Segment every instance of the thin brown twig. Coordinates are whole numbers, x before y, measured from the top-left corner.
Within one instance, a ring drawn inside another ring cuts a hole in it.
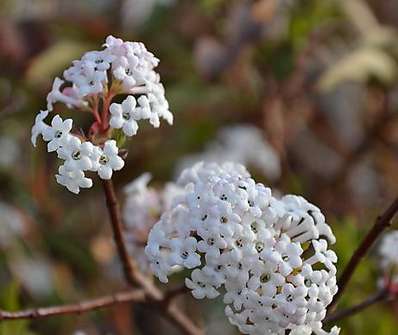
[[[85,312],[96,310],[112,306],[113,305],[130,302],[143,302],[145,299],[145,292],[142,290],[137,289],[117,293],[89,300],[85,300],[74,304],[68,304],[64,305],[30,309],[17,311],[13,312],[9,311],[0,310],[0,321],[7,320],[30,319],[35,319],[71,314],[81,314]]]
[[[391,221],[395,215],[398,211],[398,196],[395,200],[382,215],[377,218],[375,223],[372,228],[368,233],[357,249],[356,249],[338,281],[339,290],[329,307],[329,311],[333,311],[334,308],[344,292],[352,276],[361,260],[362,260],[378,238],[386,228],[387,228],[391,225]]]
[[[175,304],[164,303],[165,295],[146,277],[138,270],[136,265],[128,253],[124,239],[123,234],[122,222],[119,205],[114,188],[112,180],[104,180],[103,184],[107,205],[109,212],[115,241],[122,264],[126,281],[131,285],[138,285],[145,291],[147,299],[159,310],[161,314],[177,327],[182,333],[189,335],[202,335],[203,333],[190,319],[179,310]]]
[[[163,300],[162,294],[151,281],[139,272],[133,258],[129,255],[124,238],[120,209],[114,188],[113,182],[110,180],[103,180],[103,186],[107,205],[111,221],[114,239],[116,244],[120,260],[121,261],[126,282],[132,285],[139,285],[144,289],[150,299],[157,301]]]
[[[117,200],[113,184],[111,180],[103,180],[103,187],[106,199],[106,202],[109,213],[112,226],[113,235],[116,245],[119,257],[123,267],[124,276],[128,284],[132,285],[136,285],[137,283],[135,276],[134,269],[123,238],[122,227],[122,222],[120,212],[119,204]]]
[[[368,298],[362,302],[354,306],[336,312],[325,318],[324,322],[334,322],[356,314],[371,306],[375,304],[383,301],[387,301],[390,297],[389,293],[387,289],[383,289]]]

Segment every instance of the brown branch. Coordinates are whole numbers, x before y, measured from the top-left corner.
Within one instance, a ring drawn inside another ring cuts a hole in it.
[[[184,334],[191,335],[202,335],[203,333],[194,323],[177,308],[174,304],[164,303],[164,294],[146,277],[139,271],[133,259],[129,256],[124,239],[123,234],[122,220],[119,205],[114,188],[113,184],[111,180],[104,180],[103,183],[107,206],[109,211],[114,238],[123,267],[124,275],[127,282],[131,285],[138,285],[144,290],[148,301],[153,303],[154,306]]]
[[[126,245],[124,241],[123,234],[122,222],[119,205],[115,192],[112,180],[103,180],[103,187],[106,199],[106,202],[110,217],[112,228],[114,240],[115,241],[119,257],[123,267],[123,271],[125,279],[129,285],[136,285],[137,283],[135,276],[135,270],[127,250]]]
[[[333,311],[334,308],[344,292],[352,276],[361,260],[362,260],[378,238],[383,232],[387,228],[391,225],[391,221],[395,215],[398,211],[398,197],[395,200],[383,214],[377,218],[375,223],[364,239],[359,246],[355,251],[346,267],[338,281],[339,290],[329,307],[329,311]]]
[[[0,310],[0,321],[5,320],[32,319],[36,319],[71,314],[79,314],[112,306],[113,305],[130,302],[143,302],[145,299],[145,292],[142,290],[128,290],[130,291],[121,292],[90,300],[81,301],[75,304],[71,304],[56,306],[23,310],[13,312],[9,311]]]
[[[387,289],[384,289],[371,296],[362,302],[354,306],[344,309],[333,314],[325,318],[324,322],[334,322],[356,314],[373,305],[382,301],[385,301],[389,299],[389,293]]]

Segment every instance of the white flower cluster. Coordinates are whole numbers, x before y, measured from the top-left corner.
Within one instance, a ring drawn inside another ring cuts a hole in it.
[[[386,234],[381,243],[379,252],[381,257],[381,265],[385,273],[390,277],[389,279],[393,281],[393,284],[398,284],[398,231],[393,231],[387,234]]]
[[[172,200],[178,195],[183,193],[183,189],[174,183],[167,183],[163,189],[159,190],[153,187],[148,187],[151,177],[150,173],[144,173],[126,186],[124,190],[126,195],[126,198],[123,210],[123,220],[125,227],[125,235],[130,254],[134,256],[142,272],[146,273],[150,273],[150,265],[146,256],[144,250],[148,237],[149,232],[158,220],[163,212],[169,210],[172,205]]]
[[[216,139],[208,144],[204,152],[188,156],[180,161],[178,170],[179,172],[186,168],[191,166],[195,163],[200,161],[221,163],[228,161],[242,164],[256,169],[270,180],[274,180],[280,177],[281,171],[281,164],[279,156],[275,149],[267,142],[262,133],[257,127],[249,125],[242,124],[223,128],[218,132]]]
[[[279,200],[273,197],[270,189],[254,181],[243,166],[230,163],[220,165],[213,163],[198,163],[193,168],[183,171],[178,183],[185,188],[185,194],[175,199],[172,208],[163,214],[160,220],[151,230],[145,251],[150,261],[153,272],[162,282],[166,282],[175,265],[192,270],[190,278],[186,278],[186,286],[192,290],[193,296],[199,299],[217,297],[223,288],[226,315],[231,323],[237,326],[243,334],[286,334],[286,330],[293,334],[327,334],[322,328],[322,321],[326,314],[326,308],[337,291],[336,280],[336,254],[328,248],[328,243],[335,243],[335,237],[320,210],[300,196],[288,195]],[[331,334],[339,334],[336,327]]]
[[[32,142],[35,147],[37,138],[40,134],[47,143],[48,152],[56,151],[60,159],[64,160],[64,164],[59,168],[59,173],[56,177],[58,182],[68,188],[71,192],[79,193],[80,188],[88,188],[92,186],[92,180],[85,176],[86,171],[96,171],[102,179],[110,179],[113,172],[123,168],[124,162],[118,155],[118,148],[114,140],[103,141],[99,144],[91,138],[87,138],[82,134],[72,134],[72,119],[63,120],[58,114],[51,119],[51,126],[43,121],[53,109],[53,105],[58,102],[65,104],[68,108],[90,110],[95,118],[94,129],[102,131],[100,138],[109,138],[109,130],[116,129],[121,129],[126,136],[132,136],[137,133],[139,120],[148,120],[155,127],[159,127],[161,118],[165,119],[172,125],[173,117],[170,111],[159,76],[154,70],[158,63],[158,59],[146,49],[142,43],[134,42],[124,42],[120,39],[109,36],[106,41],[104,50],[87,52],[80,60],[73,61],[72,66],[63,72],[64,80],[57,77],[54,81],[52,90],[47,97],[47,111],[41,111],[37,116],[32,131]],[[122,103],[112,103],[112,99],[118,95],[128,95]],[[103,107],[103,111],[98,111],[99,106]]]
[[[43,121],[47,116],[49,111],[42,111],[36,118],[36,122],[32,129],[32,141],[35,146],[37,135],[41,134],[43,138],[47,142],[47,148],[48,152],[57,152],[58,157],[64,161],[64,164],[59,167],[56,177],[57,182],[65,187],[70,191],[77,194],[81,188],[90,188],[92,185],[92,180],[86,177],[84,171],[96,171],[102,179],[111,179],[113,171],[121,170],[124,165],[123,159],[118,156],[118,148],[115,140],[107,140],[104,144],[102,148],[89,141],[82,141],[78,136],[71,134],[73,119],[62,120],[59,115],[55,115],[52,120],[50,126]]]

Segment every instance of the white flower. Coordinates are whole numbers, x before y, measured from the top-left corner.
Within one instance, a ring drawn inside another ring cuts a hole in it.
[[[116,51],[119,49],[123,46],[124,43],[122,39],[118,38],[113,37],[115,36],[109,35],[106,39],[106,40],[103,46],[108,48],[106,49],[110,50],[113,54],[120,54]]]
[[[157,276],[165,283],[175,265],[193,270],[190,278],[186,278],[186,285],[197,299],[216,297],[221,287],[225,289],[223,300],[226,305],[226,314],[231,323],[237,326],[242,333],[253,334],[274,334],[283,335],[290,330],[297,334],[323,334],[322,321],[326,314],[326,308],[337,292],[335,263],[338,257],[328,248],[328,240],[334,243],[335,238],[319,209],[301,197],[287,196],[279,200],[272,197],[270,190],[263,185],[256,183],[242,166],[229,163],[223,165],[199,163],[182,173],[179,184],[185,187],[185,194],[176,198],[171,208],[164,213],[149,235],[146,253]]]
[[[181,265],[189,269],[194,268],[201,264],[200,257],[198,253],[196,253],[196,249],[197,241],[195,238],[191,237],[182,241],[178,239],[174,239],[170,241],[170,247],[171,251],[170,256],[170,262],[179,265]]]
[[[161,117],[167,120],[170,125],[173,121],[173,117],[169,110],[167,101],[164,97],[164,95],[156,95],[152,93],[148,93],[147,95],[141,95],[137,100],[131,95],[126,98],[121,104],[113,103],[110,108],[111,117],[110,122],[110,126],[117,129],[122,129],[127,136],[133,136],[137,133],[138,127],[137,121],[142,120],[148,120],[155,127],[160,127],[160,117]]]
[[[80,95],[83,96],[100,93],[102,93],[107,80],[106,71],[100,71],[96,69],[96,64],[83,60],[74,65],[77,67],[79,67],[80,71],[77,75],[74,75],[70,78],[76,86]],[[68,77],[64,74],[65,78]]]
[[[71,192],[77,194],[80,192],[80,188],[92,188],[92,180],[85,177],[84,172],[80,170],[75,170],[69,171],[63,166],[59,166],[59,174],[56,175],[56,179],[58,183],[64,186]]]
[[[111,179],[113,171],[117,171],[122,169],[124,165],[124,161],[118,154],[118,148],[115,140],[109,140],[105,142],[102,154],[99,158],[99,164],[98,173],[101,178],[107,180]]]
[[[187,287],[192,289],[192,293],[194,297],[198,299],[202,299],[206,297],[210,299],[217,297],[219,293],[212,285],[208,283],[208,278],[200,269],[196,269],[192,272],[191,277],[193,279],[186,278],[185,281]]]
[[[136,108],[136,99],[132,96],[128,96],[121,104],[113,103],[110,107],[110,114],[111,112],[110,126],[114,128],[118,129],[122,128],[123,132],[128,136],[133,136],[137,133],[138,127],[137,119],[140,120],[139,113]]]
[[[134,54],[129,57],[121,57],[118,62],[116,68],[112,71],[115,78],[121,81],[124,89],[128,91],[137,84],[137,80],[134,77],[135,73],[139,60]]]
[[[31,133],[32,133],[31,140],[32,143],[34,147],[36,147],[37,139],[38,136],[48,132],[49,126],[45,123],[43,121],[47,116],[48,115],[48,111],[40,111],[36,116],[34,125],[33,125]]]
[[[66,104],[69,108],[76,107],[80,107],[85,106],[86,102],[80,99],[79,95],[75,87],[65,87],[61,93],[60,87],[66,82],[57,77],[54,79],[53,86],[51,92],[47,96],[47,108],[49,112],[53,111],[53,106],[56,102],[60,102]]]
[[[66,170],[70,171],[79,170],[86,171],[92,169],[93,163],[90,157],[92,155],[94,148],[93,144],[90,142],[86,142],[82,143],[80,139],[75,136],[71,136],[66,143],[61,147],[57,151],[59,158],[65,160],[64,166]]]
[[[105,51],[90,51],[86,53],[82,56],[82,61],[85,61],[93,63],[96,71],[105,71],[109,69],[111,65],[112,61],[114,61],[116,57],[110,53]]]
[[[149,91],[147,95],[141,96],[138,101],[142,109],[143,118],[149,119],[151,124],[155,127],[159,127],[160,123],[159,118],[165,119],[169,124],[173,124],[173,115],[169,110],[169,106],[168,102],[165,97],[165,93],[163,85],[159,83],[147,82],[146,86],[147,86]]]
[[[55,151],[67,143],[70,137],[70,130],[71,132],[73,122],[72,119],[67,119],[63,121],[59,115],[55,115],[51,122],[51,128],[47,128],[43,135],[44,140],[49,142],[47,145],[49,152]]]
[[[328,250],[328,248],[327,241],[323,239],[319,240],[320,241],[314,240],[312,242],[313,248],[315,252],[315,254],[310,258],[306,260],[306,263],[311,265],[317,263],[322,263],[327,267],[329,271],[334,272],[336,271],[335,266],[332,264],[337,262],[337,256],[332,250]]]

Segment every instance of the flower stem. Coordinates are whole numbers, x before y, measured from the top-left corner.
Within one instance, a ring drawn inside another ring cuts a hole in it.
[[[108,94],[104,97],[103,101],[102,110],[102,130],[105,132],[109,127],[109,115],[110,113],[109,108],[113,98],[114,98],[116,94],[111,90],[109,90]]]

